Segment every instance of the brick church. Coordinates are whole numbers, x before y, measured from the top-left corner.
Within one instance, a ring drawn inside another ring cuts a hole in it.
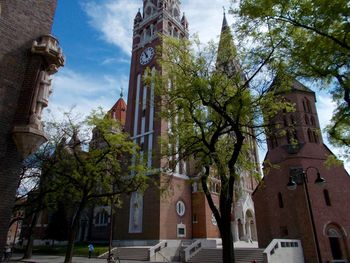
[[[160,193],[158,187],[150,186],[143,194],[135,193],[125,199],[123,207],[117,211],[114,220],[113,239],[115,245],[153,245],[162,240],[173,240],[176,244],[185,239],[211,238],[216,239],[220,238],[217,224],[198,181],[198,174],[191,163],[183,161],[179,162],[173,170],[169,169],[168,163],[160,154],[159,138],[166,135],[170,128],[168,123],[158,115],[160,109],[153,85],[147,86],[143,84],[143,77],[146,68],[150,68],[151,72],[162,70],[157,62],[156,47],[161,44],[158,33],[169,35],[178,38],[188,38],[189,32],[189,24],[185,15],[181,13],[181,4],[179,0],[143,0],[143,9],[138,11],[134,20],[132,51],[127,107],[122,96],[109,112],[124,125],[124,129],[141,148],[141,152],[145,157],[148,165],[155,174],[150,175],[156,181],[156,185],[167,189],[165,194]],[[257,184],[253,172],[243,171],[241,177],[242,194],[232,209],[233,215],[232,221],[234,241],[257,241],[254,207],[251,194]],[[95,208],[91,231],[91,239],[97,238],[106,240],[109,226],[108,214],[109,208],[108,206]],[[212,177],[210,187],[214,201],[218,202],[218,194],[220,190],[220,181]],[[257,152],[255,142],[251,141],[251,149],[254,162],[258,164]],[[224,17],[222,30],[228,28],[226,18]],[[80,233],[87,233],[82,229]]]
[[[281,95],[290,102],[295,103],[295,111],[289,113],[285,112],[270,121],[285,130],[286,134],[278,136],[278,131],[273,131],[268,137],[268,150],[265,160],[269,164],[264,166],[264,178],[253,194],[255,206],[259,245],[266,248],[273,239],[300,239],[304,252],[305,262],[309,263],[320,262],[349,262],[350,258],[349,249],[350,241],[348,236],[350,232],[350,205],[348,201],[350,197],[349,187],[350,183],[350,178],[343,166],[327,167],[325,163],[326,159],[333,154],[323,142],[315,104],[316,100],[315,93],[294,79],[291,85],[291,89],[287,91],[278,90],[278,83],[272,87],[270,92]]]

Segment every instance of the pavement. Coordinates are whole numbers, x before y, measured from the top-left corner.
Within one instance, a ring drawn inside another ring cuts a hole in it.
[[[11,258],[9,262],[24,263],[24,262],[31,263],[62,263],[64,262],[64,258],[63,256],[59,256],[39,255],[33,255],[31,259],[22,260],[22,255],[18,254],[14,254]],[[93,258],[83,257],[73,257],[72,262],[73,263],[107,263],[106,259]],[[124,260],[120,260],[121,263],[145,263],[145,261],[138,261]]]

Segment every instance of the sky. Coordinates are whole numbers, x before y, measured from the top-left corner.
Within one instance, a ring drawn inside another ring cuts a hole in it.
[[[53,27],[53,35],[58,38],[66,58],[66,64],[53,78],[53,92],[51,96],[49,106],[46,110],[46,116],[69,110],[74,107],[74,111],[86,116],[94,109],[101,107],[106,111],[110,109],[118,99],[122,89],[125,99],[127,98],[131,53],[133,20],[139,8],[142,8],[143,0],[59,0]],[[201,41],[205,43],[211,40],[218,41],[222,20],[222,6],[229,8],[230,0],[182,0],[182,10],[186,15],[189,22],[190,35],[197,33]],[[317,92],[317,106],[320,124],[322,129],[329,123],[335,105],[327,94]],[[264,159],[264,147],[259,151],[260,159]],[[228,23],[232,22],[232,15],[227,15]],[[346,165],[349,171],[350,165]]]

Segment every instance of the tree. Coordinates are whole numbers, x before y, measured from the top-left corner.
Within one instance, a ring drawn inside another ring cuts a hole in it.
[[[50,207],[47,201],[48,195],[59,190],[58,186],[54,182],[55,179],[50,172],[50,168],[53,164],[51,144],[45,144],[34,154],[22,162],[22,166],[19,186],[17,190],[16,202],[13,211],[13,215],[21,215],[11,220],[11,224],[16,221],[22,220],[27,222],[27,226],[25,229],[25,235],[27,238],[27,242],[24,254],[24,258],[29,259],[32,255],[34,236],[34,228],[36,227],[39,216],[42,211]]]
[[[181,40],[163,36],[162,41],[160,61],[162,71],[152,77],[149,73],[145,79],[146,83],[154,81],[161,100],[162,117],[167,120],[170,126],[168,136],[163,143],[166,150],[163,154],[176,161],[193,159],[196,164],[202,188],[211,209],[216,219],[222,240],[223,248],[223,263],[234,262],[233,238],[231,233],[231,217],[235,182],[242,170],[252,170],[253,164],[249,162],[249,141],[261,133],[266,126],[262,115],[263,111],[266,118],[273,116],[282,109],[292,110],[292,105],[282,101],[278,96],[274,96],[267,92],[270,82],[257,81],[268,61],[272,59],[270,55],[264,58],[260,64],[249,68],[244,68],[238,63],[240,55],[233,43],[232,36],[225,18],[218,50],[216,45],[210,44],[203,49],[198,41]],[[214,202],[208,184],[213,173],[219,179],[221,184],[218,208]]]
[[[309,80],[322,80],[321,87],[327,89],[337,103],[337,107],[332,120],[332,125],[327,128],[333,144],[337,146],[348,146],[348,137],[336,131],[350,130],[350,116],[349,112],[350,102],[350,7],[347,0],[336,0],[332,1],[320,0],[294,0],[288,1],[276,0],[272,1],[266,0],[244,0],[240,2],[239,8],[234,8],[233,13],[238,15],[237,30],[243,39],[252,38],[257,49],[261,52],[269,52],[272,47],[275,49],[276,57],[286,65],[285,69],[291,74],[298,77],[303,77]]]
[[[70,263],[72,260],[74,244],[81,216],[84,210],[92,203],[97,204],[111,197],[117,198],[124,194],[129,194],[135,191],[143,191],[147,181],[145,174],[145,169],[142,164],[130,165],[128,161],[132,155],[137,161],[138,155],[137,156],[138,147],[130,140],[128,135],[121,131],[119,124],[99,110],[94,112],[84,120],[79,120],[70,114],[66,114],[63,120],[59,122],[53,121],[46,122],[46,127],[49,131],[50,137],[48,143],[52,150],[49,159],[41,163],[41,168],[50,175],[50,186],[60,190],[52,192],[46,198],[49,203],[57,204],[63,200],[69,200],[69,204],[65,204],[69,208],[71,214],[68,229],[68,242],[65,259],[64,263]],[[95,135],[91,142],[91,137],[92,131]]]

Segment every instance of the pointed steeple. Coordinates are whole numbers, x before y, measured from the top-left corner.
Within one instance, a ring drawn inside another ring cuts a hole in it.
[[[223,71],[230,77],[238,73],[243,75],[240,69],[239,63],[237,60],[237,54],[236,47],[233,41],[233,36],[232,36],[230,27],[227,22],[225,11],[224,9],[222,26],[217,56],[217,62],[216,64],[218,69]]]
[[[223,19],[222,28],[221,32],[223,32],[228,28],[229,28],[226,17],[225,7],[223,7]]]

